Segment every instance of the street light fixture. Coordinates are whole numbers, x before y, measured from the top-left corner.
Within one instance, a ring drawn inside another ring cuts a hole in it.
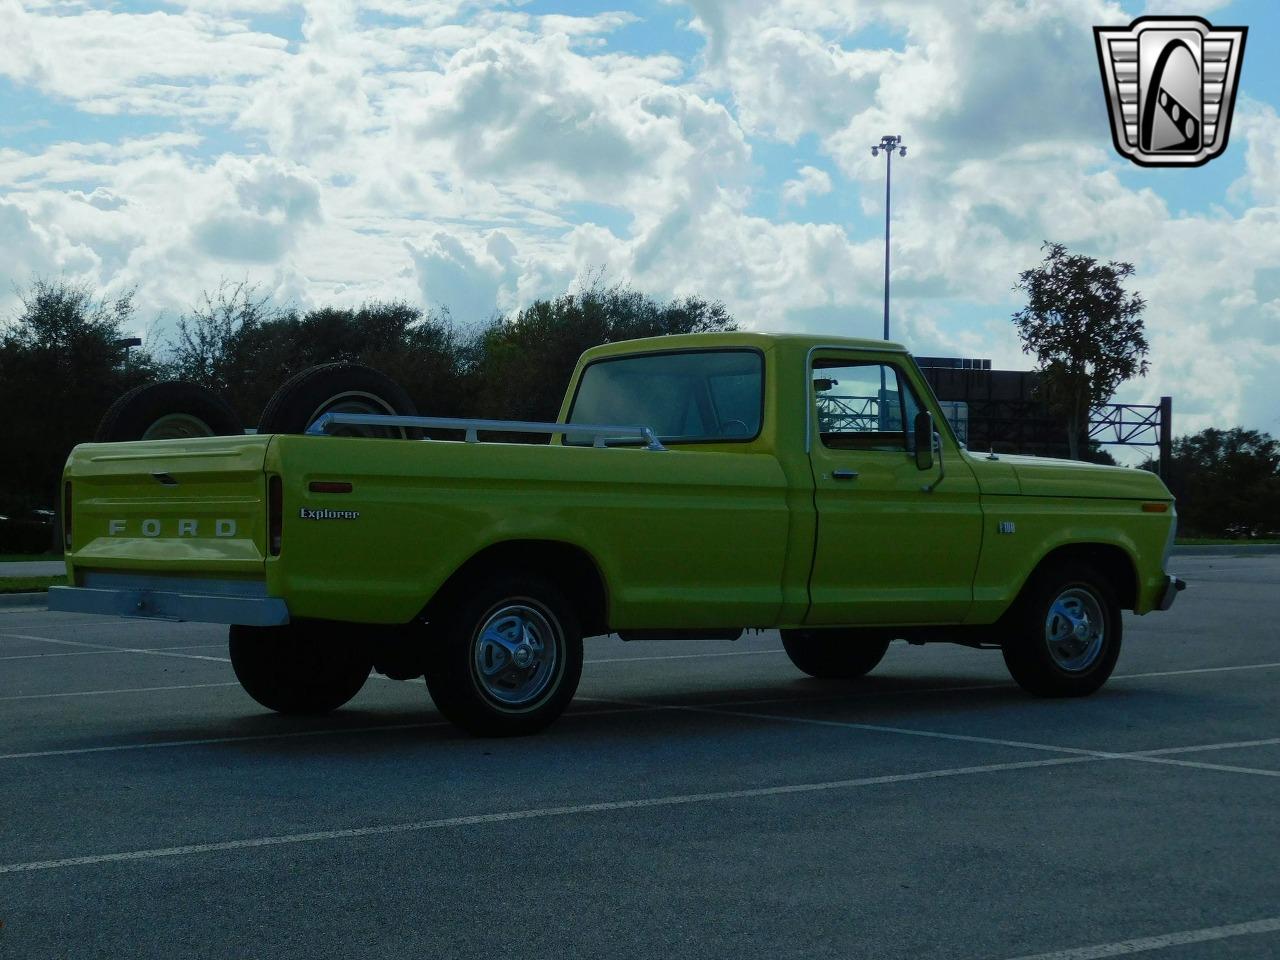
[[[900,157],[906,157],[906,147],[902,142],[902,135],[887,135],[882,137],[880,143],[871,147],[872,156],[877,158],[882,150],[886,156],[885,228],[884,306],[883,329],[883,338],[888,341],[890,332],[889,317],[890,289],[890,210],[892,157],[895,149]]]
[[[143,342],[141,338],[134,337],[116,339],[112,342],[115,347],[123,350],[124,356],[124,364],[128,364],[130,355],[129,352],[130,348],[141,346]]]

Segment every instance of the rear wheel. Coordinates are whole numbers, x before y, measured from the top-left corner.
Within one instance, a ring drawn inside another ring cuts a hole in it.
[[[125,393],[106,411],[94,435],[95,442],[171,439],[187,439],[201,437],[243,434],[243,428],[234,410],[215,393],[195,383],[184,381],[169,381],[139,386]]]
[[[794,629],[781,631],[784,648],[792,662],[797,668],[813,677],[828,679],[846,679],[864,676],[877,666],[886,653],[892,638],[882,633],[853,630]]]
[[[284,714],[323,714],[343,706],[359,692],[370,674],[371,662],[351,641],[349,629],[339,630],[324,624],[302,622],[280,627],[231,626],[229,634],[230,659],[237,677],[245,691],[262,706]]]
[[[379,371],[359,363],[338,362],[319,365],[302,371],[279,388],[264,408],[257,428],[259,433],[300,434],[327,413],[416,416],[416,407],[405,391],[394,381]],[[407,433],[398,427],[342,425],[331,431],[334,435],[403,438]]]
[[[1098,690],[1111,675],[1119,655],[1122,637],[1122,619],[1119,605],[1101,573],[1085,564],[1055,564],[1037,574],[1012,614],[1003,648],[1004,659],[1014,680],[1027,691],[1043,697],[1085,696]]]
[[[581,629],[574,609],[552,582],[534,574],[508,574],[472,582],[468,588],[456,592],[440,617],[431,622],[432,641],[427,656],[426,683],[434,703],[447,719],[469,733],[482,736],[517,736],[535,733],[553,722],[570,703],[580,680],[583,656]]]

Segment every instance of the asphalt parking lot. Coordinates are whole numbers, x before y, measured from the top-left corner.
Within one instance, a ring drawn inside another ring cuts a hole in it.
[[[1217,556],[1176,558],[1189,587],[1171,613],[1126,620],[1126,646],[1111,684],[1085,701],[1034,701],[1011,684],[998,653],[897,644],[870,678],[845,685],[806,679],[789,664],[774,633],[726,643],[589,641],[583,683],[571,712],[542,736],[506,741],[469,740],[439,720],[422,685],[371,680],[348,708],[318,721],[269,715],[238,689],[225,655],[225,628],[104,620],[17,608],[0,610],[0,957],[658,957],[1091,958],[1136,954],[1160,958],[1280,957],[1280,559]]]

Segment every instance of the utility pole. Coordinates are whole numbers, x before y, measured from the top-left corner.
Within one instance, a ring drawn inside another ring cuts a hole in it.
[[[882,137],[880,143],[870,148],[874,158],[883,150],[886,156],[885,223],[884,292],[883,339],[888,340],[890,336],[889,308],[890,304],[890,222],[892,157],[896,149],[900,157],[905,157],[906,147],[902,142],[902,135],[887,135]]]

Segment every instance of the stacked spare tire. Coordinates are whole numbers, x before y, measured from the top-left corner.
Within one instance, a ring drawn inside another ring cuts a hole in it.
[[[418,411],[403,387],[377,369],[355,362],[336,362],[314,366],[290,378],[269,398],[257,425],[257,433],[302,434],[325,414],[352,414],[414,416]],[[169,381],[139,386],[121,396],[107,411],[94,434],[94,442],[178,439],[244,434],[244,428],[233,408],[215,392],[191,381]],[[411,434],[402,428],[378,425],[338,425],[329,431],[335,435],[400,438]]]

